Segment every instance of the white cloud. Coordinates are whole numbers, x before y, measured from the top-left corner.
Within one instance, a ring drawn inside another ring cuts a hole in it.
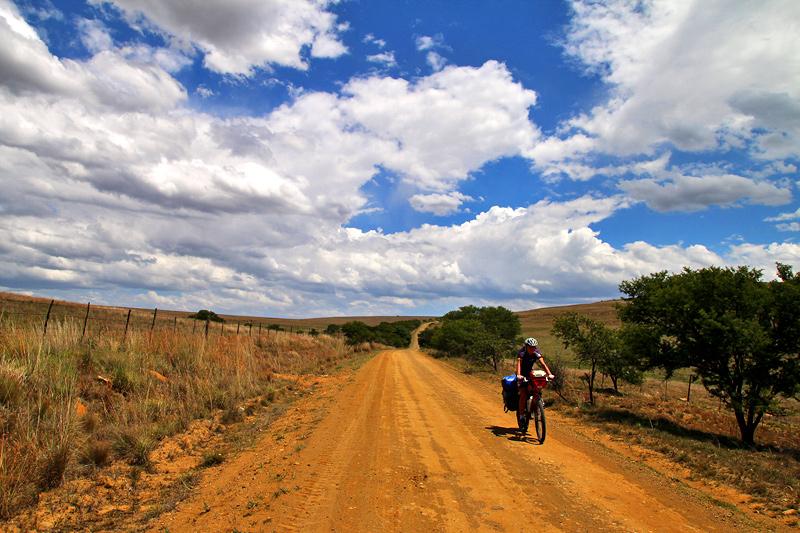
[[[113,41],[107,29],[102,22],[97,20],[81,19],[77,25],[81,33],[81,40],[86,48],[92,53],[96,53],[102,51],[113,49]]]
[[[424,35],[416,38],[415,42],[417,50],[420,51],[431,50],[443,46],[443,36],[440,34],[433,36],[428,36]]]
[[[202,98],[208,98],[215,95],[216,93],[212,90],[202,85],[199,85],[195,90],[195,94],[196,94]]]
[[[429,65],[435,71],[439,71],[443,69],[448,60],[436,52],[431,51],[426,54],[426,60]]]
[[[88,61],[61,60],[51,55],[34,30],[27,24],[13,5],[6,2],[0,2],[0,85],[15,94],[48,94],[55,97],[79,99],[98,105],[127,110],[161,110],[173,107],[187,97],[183,87],[159,66],[131,62],[118,50],[101,50]],[[99,43],[103,37],[97,37]]]
[[[711,205],[729,206],[745,200],[750,203],[762,205],[784,205],[792,200],[791,190],[778,187],[771,183],[762,181],[755,181],[738,175],[719,175],[691,176],[679,175],[665,181],[650,179],[627,180],[620,182],[619,187],[636,200],[645,202],[655,211],[695,211],[704,209]]]
[[[387,43],[385,40],[377,38],[373,33],[367,33],[362,40],[362,42],[375,44],[377,46],[382,49],[386,47]]]
[[[800,219],[800,208],[799,208],[793,212],[782,213],[774,217],[769,217],[764,219],[765,222],[780,222],[774,226],[780,231],[784,231],[791,232],[800,231],[800,222],[793,221]]]
[[[745,139],[755,139],[758,155],[767,159],[800,155],[800,45],[793,22],[800,17],[800,3],[782,0],[754,3],[738,3],[698,0],[679,3],[661,0],[638,3],[621,0],[600,3],[576,0],[572,4],[574,12],[564,49],[585,64],[587,69],[602,76],[612,89],[610,101],[571,121],[571,126],[595,139],[595,150],[616,154],[650,153],[658,144],[668,143],[682,150],[695,151],[714,149]]]
[[[464,201],[472,201],[471,197],[455,191],[447,194],[415,194],[409,198],[409,202],[414,209],[421,212],[427,212],[432,213],[438,216],[445,216],[457,212]]]
[[[514,82],[506,66],[493,60],[479,67],[450,67],[424,78],[413,84],[401,79],[385,78],[356,79],[347,84],[343,91],[349,97],[342,101],[342,110],[357,123],[377,137],[395,144],[397,148],[385,155],[382,164],[402,174],[406,180],[422,188],[440,192],[450,189],[472,171],[479,169],[485,162],[505,156],[519,155],[531,149],[540,135],[537,127],[528,120],[528,110],[536,101],[536,94]]]
[[[205,65],[216,72],[246,76],[252,74],[254,68],[267,68],[271,65],[280,65],[304,70],[309,66],[302,56],[303,47],[311,46],[311,57],[338,57],[348,51],[338,37],[338,32],[343,30],[337,25],[335,15],[327,10],[328,1],[297,0],[286,2],[278,0],[244,0],[237,2],[203,2],[197,3],[163,2],[159,0],[92,0],[96,3],[113,3],[133,21],[144,18],[157,28],[178,40],[196,45],[205,53]]]
[[[351,80],[338,93],[306,92],[262,117],[218,118],[184,106],[186,92],[154,54],[111,48],[82,61],[55,58],[11,4],[0,3],[0,228],[0,286],[75,294],[100,293],[111,303],[129,301],[196,308],[212,303],[219,309],[243,312],[318,315],[345,313],[355,308],[376,313],[395,313],[397,306],[415,308],[480,301],[525,307],[615,296],[618,281],[655,270],[729,263],[745,256],[757,266],[800,261],[799,245],[740,245],[720,256],[700,245],[660,247],[638,242],[616,248],[603,240],[593,226],[631,204],[629,197],[583,197],[566,202],[544,201],[522,208],[493,207],[456,227],[427,226],[392,234],[343,227],[346,222],[369,206],[361,187],[381,169],[396,174],[419,206],[433,206],[437,195],[460,203],[469,199],[454,192],[458,184],[490,161],[534,152],[541,135],[527,115],[537,95],[514,80],[505,64],[490,61],[479,67],[452,66],[413,81],[376,76]],[[666,163],[641,162],[659,179]]]
[[[447,59],[440,54],[437,49],[449,48],[444,43],[444,37],[440,34],[433,36],[420,36],[416,38],[415,43],[418,51],[426,51],[426,61],[431,68],[436,72],[442,70],[447,63]]]
[[[386,51],[375,54],[370,55],[366,56],[368,61],[376,63],[380,63],[388,67],[392,67],[397,65],[396,59],[393,51]]]

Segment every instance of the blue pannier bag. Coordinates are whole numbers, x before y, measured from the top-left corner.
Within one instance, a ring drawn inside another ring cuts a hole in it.
[[[501,381],[502,385],[502,394],[504,405],[506,411],[516,411],[519,400],[519,393],[516,375],[510,375],[508,376],[504,376]]]

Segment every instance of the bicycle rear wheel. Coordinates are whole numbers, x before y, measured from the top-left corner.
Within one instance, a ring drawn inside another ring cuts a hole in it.
[[[546,420],[543,400],[540,397],[534,405],[534,411],[533,415],[536,434],[540,444],[544,443],[546,435]]]

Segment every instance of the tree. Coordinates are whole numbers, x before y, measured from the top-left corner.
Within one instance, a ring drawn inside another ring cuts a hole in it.
[[[462,356],[475,362],[490,365],[496,370],[504,353],[510,351],[521,330],[519,318],[511,311],[502,307],[488,307],[464,306],[457,310],[449,312],[442,317],[438,326],[429,328],[420,335],[419,340],[421,346],[430,347],[452,356]]]
[[[197,320],[217,322],[223,322],[225,321],[214,312],[206,309],[202,309],[196,313],[190,314],[188,318],[192,318]]]
[[[565,348],[571,348],[581,364],[589,365],[590,370],[586,375],[590,404],[594,404],[594,386],[598,368],[602,362],[609,359],[616,348],[617,341],[613,331],[601,323],[590,318],[576,313],[567,313],[556,318],[551,333],[560,338]]]
[[[619,314],[624,323],[633,326],[631,339],[654,366],[660,366],[669,372],[682,367],[693,367],[709,393],[719,398],[734,412],[743,442],[752,446],[756,429],[768,407],[780,396],[790,397],[798,394],[800,387],[800,278],[789,266],[778,264],[778,280],[764,283],[760,270],[745,267],[725,268],[684,269],[681,273],[673,275],[662,272],[624,282],[619,287],[627,304],[620,306]]]
[[[338,334],[341,333],[342,329],[343,328],[339,325],[333,324],[328,324],[324,332],[325,334],[333,336]]]

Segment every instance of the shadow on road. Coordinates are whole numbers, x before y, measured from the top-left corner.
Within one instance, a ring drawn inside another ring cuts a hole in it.
[[[537,445],[541,445],[536,437],[529,434],[521,436],[517,427],[513,427],[487,426],[486,429],[492,432],[495,436],[502,437],[507,437],[509,440],[517,442],[525,442]]]

